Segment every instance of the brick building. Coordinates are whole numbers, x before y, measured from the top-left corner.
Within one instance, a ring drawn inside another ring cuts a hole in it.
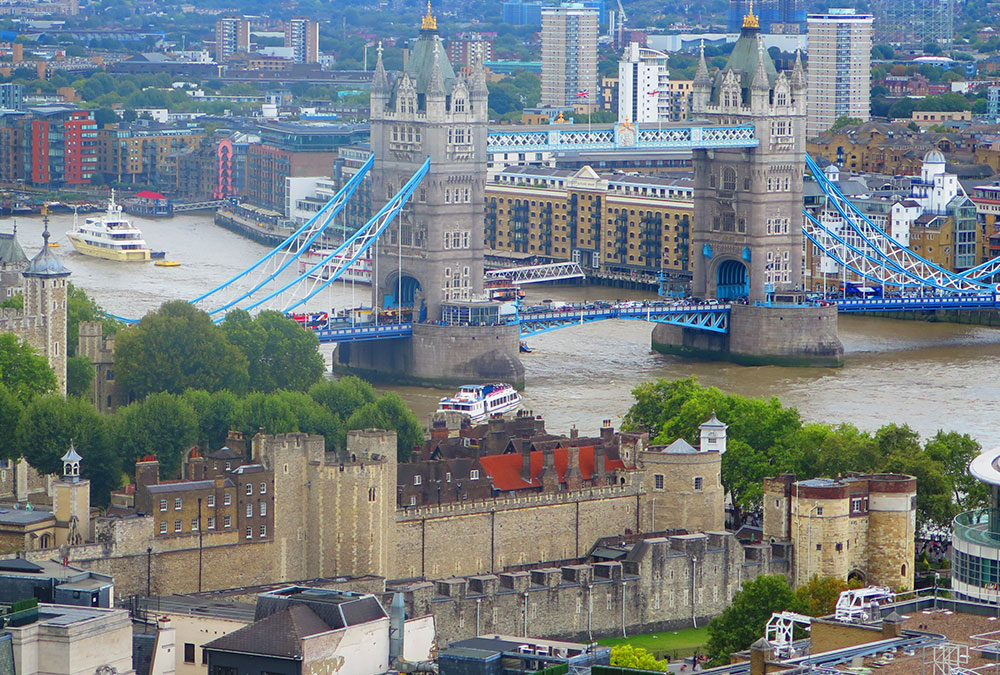
[[[11,182],[22,180],[29,184],[55,188],[73,185],[89,184],[92,176],[97,170],[97,127],[92,111],[82,110],[72,105],[53,104],[26,107],[23,112],[8,111],[0,116],[0,142],[4,147],[0,152],[0,181]]]
[[[131,125],[107,125],[97,132],[97,170],[110,180],[153,185],[164,191],[174,191],[176,182],[176,171],[168,172],[166,166],[171,157],[200,147],[206,136],[204,130],[196,127],[173,127],[155,124],[135,124]],[[172,181],[164,172],[173,174]]]

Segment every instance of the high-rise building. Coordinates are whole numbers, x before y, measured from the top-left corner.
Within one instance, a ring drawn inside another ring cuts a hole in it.
[[[284,47],[293,49],[293,60],[297,63],[317,63],[319,59],[318,34],[318,22],[309,19],[300,17],[290,19],[285,26]]]
[[[5,83],[0,85],[0,109],[19,111],[23,109],[23,85],[16,83]]]
[[[636,42],[630,42],[625,51],[623,59],[619,64],[618,119],[623,122],[627,120],[640,123],[653,123],[671,120],[668,54],[642,47]]]
[[[797,34],[806,29],[806,12],[802,0],[754,0],[753,4],[757,14],[762,33],[780,33]],[[744,15],[751,11],[751,0],[730,0],[727,18],[727,32],[740,32]]]
[[[474,33],[462,33],[447,42],[447,54],[452,64],[459,67],[470,67],[476,64],[492,60],[493,56],[493,41],[482,34]]]
[[[541,104],[555,106],[571,105],[581,112],[588,112],[594,109],[598,101],[597,50],[599,16],[597,11],[586,8],[580,3],[566,3],[559,7],[543,8],[542,13],[542,59]]]
[[[216,37],[215,54],[217,64],[228,60],[239,53],[248,53],[250,46],[250,28],[248,19],[241,17],[222,17],[216,21]]]
[[[866,121],[870,116],[870,57],[872,45],[873,16],[866,14],[856,14],[853,9],[832,9],[827,14],[810,14],[807,19],[809,43],[807,78],[808,83],[807,116],[807,136],[811,138],[828,130],[839,117],[845,116]]]
[[[900,46],[918,48],[930,43],[946,46],[951,44],[954,36],[954,26],[955,4],[954,0],[875,0],[871,5],[875,20],[876,42]]]

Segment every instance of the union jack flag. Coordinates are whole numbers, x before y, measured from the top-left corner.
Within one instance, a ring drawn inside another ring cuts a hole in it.
[[[659,90],[656,90],[648,92],[648,95],[652,96],[655,95],[659,95],[660,93],[660,91]]]
[[[589,97],[589,90],[585,89],[578,91],[576,95],[577,98],[582,98]]]

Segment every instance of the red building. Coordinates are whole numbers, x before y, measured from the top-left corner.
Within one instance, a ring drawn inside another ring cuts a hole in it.
[[[24,159],[26,180],[32,184],[56,187],[67,185],[88,184],[97,167],[97,125],[91,112],[68,106],[57,105],[30,107],[24,117],[11,118],[12,123],[24,125]]]

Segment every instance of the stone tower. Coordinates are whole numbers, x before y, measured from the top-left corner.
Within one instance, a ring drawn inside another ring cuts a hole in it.
[[[58,547],[67,544],[75,546],[91,539],[90,530],[90,481],[80,477],[80,463],[82,459],[71,442],[69,449],[61,459],[64,469],[61,478],[52,484],[53,510],[55,521],[55,545]]]
[[[692,231],[692,252],[693,295],[723,299],[747,296],[753,301],[764,300],[768,290],[794,290],[802,287],[802,239],[801,224],[806,106],[806,81],[799,57],[791,71],[779,73],[765,48],[752,3],[738,40],[724,68],[710,76],[703,49],[693,84],[692,114],[721,126],[754,125],[758,147],[695,150],[693,158],[695,219]]]
[[[403,72],[392,78],[384,69],[380,47],[371,89],[371,147],[376,159],[372,174],[372,200],[380,205],[393,196],[429,156],[430,169],[408,205],[380,239],[375,303],[412,304],[416,313],[431,321],[439,320],[441,302],[472,299],[483,292],[484,218],[484,191],[488,110],[488,92],[482,63],[477,63],[467,76],[456,75],[448,58],[428,2],[427,15],[422,18],[420,33]]]
[[[56,375],[59,393],[66,394],[67,331],[67,285],[70,272],[52,253],[48,244],[49,234],[46,220],[42,248],[23,270],[24,315],[35,319],[34,329],[26,332],[25,339],[47,358]]]

